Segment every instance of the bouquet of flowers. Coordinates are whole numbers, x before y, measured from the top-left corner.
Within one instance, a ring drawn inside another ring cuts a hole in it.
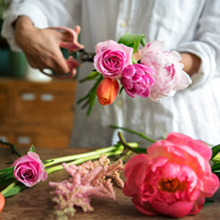
[[[110,40],[98,43],[95,47],[96,53],[94,60],[94,64],[95,70],[90,73],[87,77],[81,80],[81,82],[89,80],[95,80],[95,84],[86,96],[80,99],[78,103],[86,100],[86,104],[83,106],[89,105],[87,115],[89,115],[95,102],[96,94],[99,101],[102,105],[112,104],[118,95],[124,90],[126,94],[133,98],[137,96],[148,98],[153,101],[157,102],[162,98],[169,96],[173,96],[177,90],[185,89],[191,82],[190,76],[182,70],[184,66],[180,61],[181,57],[179,53],[175,51],[169,52],[164,50],[164,42],[154,41],[146,44],[145,35],[136,35],[125,33],[117,42]],[[140,52],[140,58],[138,61],[132,56]],[[140,43],[144,47],[138,51]]]

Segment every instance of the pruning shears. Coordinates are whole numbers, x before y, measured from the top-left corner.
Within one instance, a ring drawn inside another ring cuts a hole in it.
[[[68,33],[68,34],[70,37],[69,41],[64,41],[60,43],[60,48],[68,49],[69,55],[68,60],[67,58],[66,62],[70,70],[70,72],[66,74],[62,74],[51,73],[53,74],[46,73],[44,70],[40,71],[44,74],[53,78],[62,79],[68,79],[74,77],[76,73],[76,68],[80,66],[85,62],[93,62],[93,57],[94,59],[95,53],[93,52],[88,52],[83,48],[85,47],[78,42],[78,37],[75,31],[69,28],[59,27],[50,27],[50,29],[58,30],[59,31]]]

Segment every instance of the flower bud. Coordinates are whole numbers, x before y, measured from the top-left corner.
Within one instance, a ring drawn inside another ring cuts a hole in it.
[[[116,98],[117,95],[119,91],[119,84],[117,80],[115,79],[113,80],[109,78],[104,78],[99,85],[97,89],[96,93],[98,97],[99,102],[103,105],[112,104]]]
[[[0,214],[3,209],[5,204],[5,200],[4,196],[0,193]]]

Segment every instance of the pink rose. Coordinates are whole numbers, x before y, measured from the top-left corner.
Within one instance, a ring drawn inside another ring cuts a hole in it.
[[[28,155],[23,156],[17,159],[12,165],[12,168],[14,165],[14,172],[13,170],[14,176],[18,181],[22,183],[28,187],[31,187],[38,183],[38,182],[42,180],[45,181],[47,178],[47,172],[44,171],[44,165],[37,154],[33,152],[28,152]]]
[[[133,49],[122,44],[118,44],[117,42],[110,40],[107,41],[101,42],[99,43],[95,46],[96,54],[94,58],[94,65],[96,70],[102,74],[104,78],[113,78],[111,79],[117,78],[117,79],[121,77],[121,74],[123,70],[127,65],[132,64],[132,58],[131,60]]]
[[[167,140],[158,141],[152,145],[147,150],[147,154],[140,154],[129,160],[125,167],[124,173],[126,178],[126,182],[123,191],[125,195],[133,197],[132,201],[137,209],[141,212],[147,215],[153,215],[162,214],[178,218],[190,214],[190,215],[198,213],[202,208],[205,201],[205,197],[210,197],[215,193],[219,186],[219,181],[217,176],[211,172],[211,168],[209,163],[212,153],[211,149],[203,142],[198,140],[194,140],[188,136],[178,133],[170,133],[166,139]]]
[[[153,101],[159,101],[159,99],[168,96],[173,96],[177,90],[181,90],[186,88],[191,82],[189,75],[182,70],[184,66],[181,62],[180,64],[181,57],[177,51],[168,52],[164,51],[164,42],[154,41],[147,44],[141,51],[141,63],[146,65],[153,69],[155,73],[154,77],[155,79],[155,83],[151,90],[151,94],[149,98]]]
[[[132,64],[134,65],[129,65],[123,70],[122,74],[121,83],[124,87],[126,93],[133,98],[137,95],[141,97],[149,97],[150,93],[150,86],[151,88],[154,84],[154,78],[150,75],[153,75],[154,71],[150,68],[142,64]]]

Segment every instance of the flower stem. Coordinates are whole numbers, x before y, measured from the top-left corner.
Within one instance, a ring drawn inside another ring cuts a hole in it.
[[[4,189],[1,191],[1,193],[3,196],[17,184],[17,181],[15,181],[9,185]]]
[[[74,155],[66,156],[58,158],[48,160],[44,161],[45,165],[45,167],[47,167],[60,163],[70,161],[71,161],[84,157],[82,158],[89,157],[95,155],[99,155],[104,154],[108,152],[114,151],[116,150],[117,152],[118,148],[122,148],[122,145],[117,145],[115,146],[108,147],[106,148],[100,149],[90,152]]]
[[[114,125],[110,125],[111,128],[125,130],[123,131],[128,131],[129,132],[137,135],[153,143],[157,142],[156,141],[148,137],[141,133],[139,133],[130,129],[129,129],[122,127]]]
[[[12,143],[5,142],[1,140],[0,139],[0,143],[3,145],[7,145],[11,147],[14,153],[15,153],[20,157],[23,155],[19,153],[16,149],[15,145],[11,144]]]
[[[123,152],[124,148],[123,145],[120,144],[118,148],[119,149],[115,149],[117,150],[115,151],[108,152],[104,151],[105,149],[100,150],[96,150],[100,152],[92,155],[91,155],[82,157],[83,154],[81,154],[81,156],[76,160],[69,163],[67,163],[67,165],[74,164],[76,165],[79,164],[83,163],[89,160],[92,160],[100,158],[100,156],[105,155],[108,157],[113,156],[119,155]],[[63,166],[61,165],[56,165],[58,166],[51,167],[44,170],[49,174],[53,172],[55,172],[63,169]],[[77,154],[76,156],[78,156]],[[65,162],[64,160],[63,162]]]

